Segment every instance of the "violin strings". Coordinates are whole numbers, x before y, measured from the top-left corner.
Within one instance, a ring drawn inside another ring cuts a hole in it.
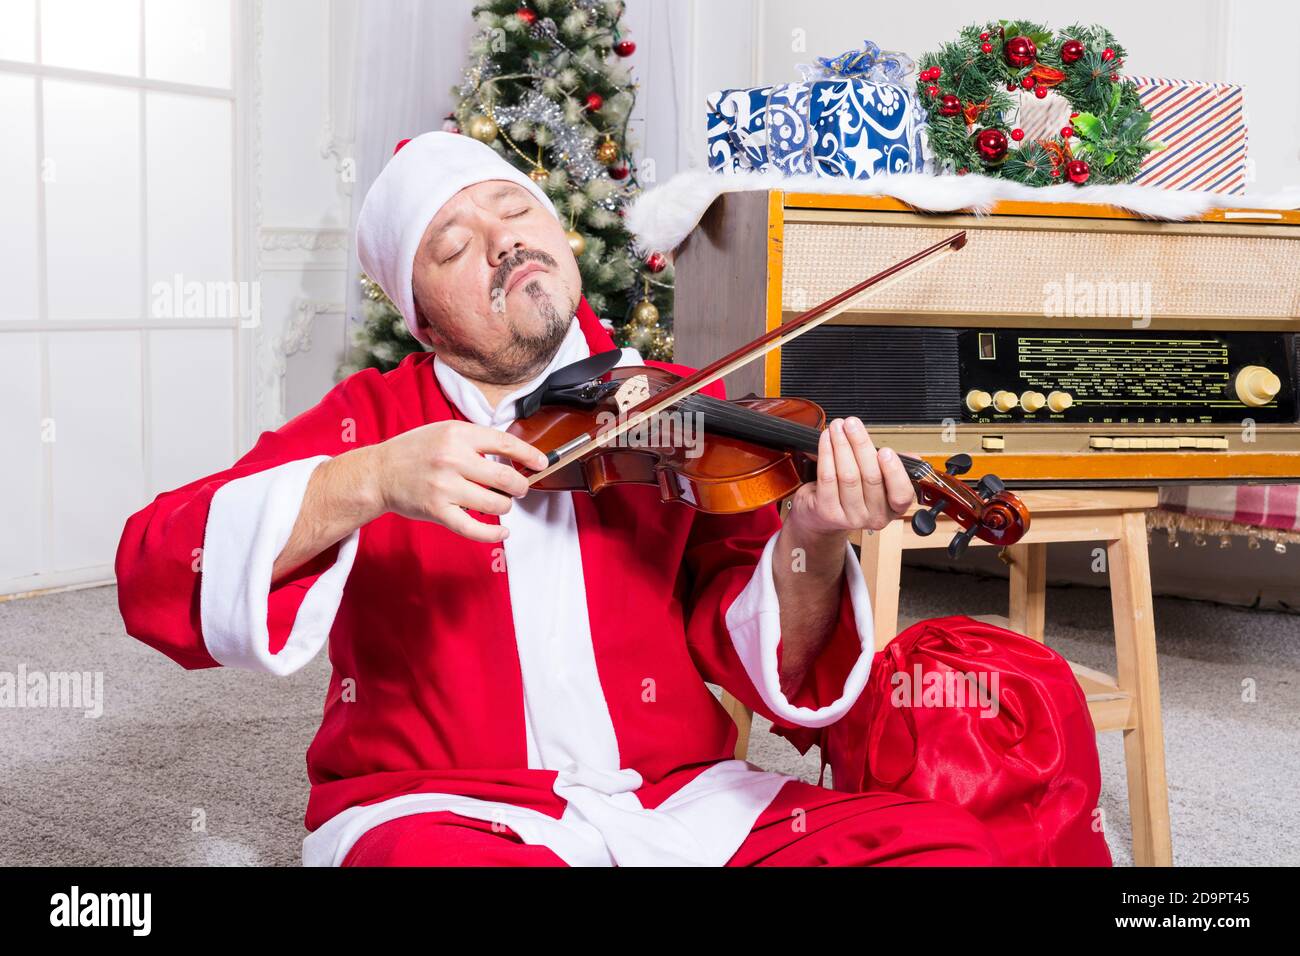
[[[756,440],[773,440],[806,452],[816,451],[821,430],[810,426],[788,421],[767,413],[734,405],[727,401],[696,393],[685,398],[679,405],[687,412],[696,411],[703,415],[707,424],[710,419],[722,425],[730,425],[739,432],[754,436]],[[899,459],[919,472],[918,477],[933,476],[934,468],[923,459],[901,454]],[[660,392],[668,386],[655,382],[653,388]]]

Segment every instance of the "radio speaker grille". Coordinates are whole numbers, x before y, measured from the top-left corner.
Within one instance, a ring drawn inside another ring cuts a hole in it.
[[[808,399],[821,405],[831,419],[855,415],[868,424],[940,424],[946,419],[962,421],[958,357],[958,330],[947,329],[876,327],[823,325],[782,346],[781,394]]]

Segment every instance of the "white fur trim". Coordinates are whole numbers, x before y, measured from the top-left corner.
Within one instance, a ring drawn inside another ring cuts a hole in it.
[[[628,210],[625,224],[645,250],[673,251],[687,237],[716,198],[726,192],[766,190],[894,197],[921,211],[987,213],[998,200],[1092,203],[1114,206],[1151,219],[1176,221],[1195,218],[1212,209],[1300,209],[1300,191],[1253,195],[1230,195],[1118,184],[1075,187],[1069,184],[1036,188],[977,174],[958,176],[921,173],[881,175],[865,181],[809,175],[788,176],[776,171],[722,173],[697,169],[680,172],[664,184],[642,194]]]
[[[291,534],[312,472],[329,456],[319,456],[287,463],[228,482],[216,492],[210,504],[203,545],[200,600],[201,630],[207,650],[219,664],[286,675],[295,672],[312,659],[327,641],[358,546],[360,531],[355,531],[341,542],[335,563],[318,577],[304,596],[283,650],[271,654],[267,618],[273,565]]]
[[[747,672],[763,700],[774,714],[791,723],[807,727],[823,727],[835,722],[850,709],[865,688],[874,654],[874,623],[866,582],[851,545],[847,544],[844,570],[861,648],[859,656],[847,678],[841,695],[835,700],[816,709],[793,705],[781,690],[776,649],[781,637],[779,600],[775,585],[773,563],[778,531],[769,539],[751,580],[728,609],[725,619],[734,646]]]

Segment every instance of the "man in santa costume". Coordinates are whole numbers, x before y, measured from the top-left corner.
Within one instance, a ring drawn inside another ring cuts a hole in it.
[[[333,669],[320,727],[308,751],[307,864],[700,865],[995,864],[1005,860],[995,829],[955,802],[882,789],[854,793],[867,778],[866,755],[835,791],[732,759],[738,730],[705,683],[717,683],[805,749],[853,711],[859,724],[837,725],[862,737],[881,694],[864,699],[874,660],[870,599],[848,533],[894,521],[914,497],[897,455],[875,447],[860,421],[834,421],[821,438],[817,480],[800,488],[783,525],[774,507],[724,518],[661,502],[657,487],[622,485],[598,494],[532,492],[513,463],[540,470],[546,453],[506,433],[523,399],[564,367],[615,346],[581,295],[579,270],[553,206],[540,187],[483,143],[457,134],[431,131],[400,147],[369,191],[356,228],[359,259],[430,352],[409,357],[388,375],[367,369],[341,382],[316,406],[260,440],[235,466],[159,497],[127,522],[117,558],[121,610],[129,633],[190,669],[224,665],[288,674],[303,666],[327,644]],[[617,365],[651,364],[624,348]]]

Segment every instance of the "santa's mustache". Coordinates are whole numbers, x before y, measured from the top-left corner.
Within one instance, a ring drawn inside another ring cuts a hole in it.
[[[504,261],[495,269],[489,292],[494,297],[499,291],[503,290],[510,276],[516,268],[529,261],[536,261],[550,268],[555,268],[558,264],[554,257],[541,250],[525,250],[520,250],[512,257]]]

